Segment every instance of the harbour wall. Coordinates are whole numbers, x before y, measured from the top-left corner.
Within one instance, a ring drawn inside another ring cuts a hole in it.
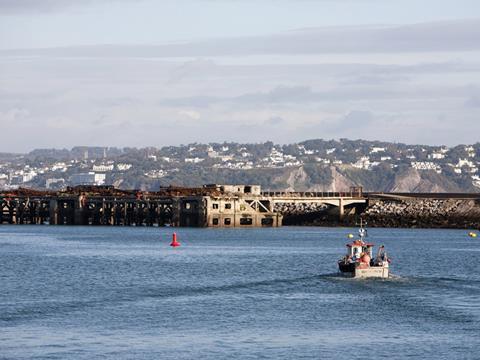
[[[378,227],[396,227],[419,228],[447,228],[470,229],[476,229],[480,228],[480,200],[464,199],[416,199],[412,200],[402,200],[398,201],[390,200],[380,200],[370,203],[362,217],[368,222],[369,226]]]
[[[417,228],[445,228],[468,229],[480,229],[480,200],[474,199],[370,199],[367,206],[363,209],[356,206],[355,211],[345,211],[345,215],[341,220],[336,214],[335,209],[327,206],[313,206],[291,205],[282,209],[284,225],[323,226],[355,226],[361,218],[367,222],[369,227]]]

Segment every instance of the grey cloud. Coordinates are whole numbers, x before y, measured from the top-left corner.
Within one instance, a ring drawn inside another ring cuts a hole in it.
[[[49,12],[62,10],[74,7],[78,7],[88,5],[99,2],[98,0],[0,0],[0,15],[4,14],[21,13]],[[117,2],[121,1],[138,2],[143,0],[99,0],[104,2]]]
[[[390,83],[397,82],[406,82],[410,81],[410,77],[402,75],[397,75],[375,74],[364,74],[360,75],[356,75],[346,80],[339,82],[343,85],[377,85]]]
[[[351,111],[338,121],[335,123],[334,128],[338,130],[347,129],[352,130],[361,129],[367,127],[371,125],[374,119],[373,114],[369,111],[363,111],[355,110]]]
[[[318,98],[311,88],[306,86],[279,86],[266,93],[260,93],[246,94],[236,98],[235,101],[242,103],[253,103],[258,102],[275,104],[282,103],[287,103],[291,102],[295,103],[302,102],[314,101]]]
[[[131,46],[116,45],[104,46],[92,46],[31,50],[6,50],[2,54],[19,55],[55,55],[59,56],[136,57],[176,57],[227,56],[281,54],[300,55],[298,54],[355,53],[369,54],[382,52],[387,53],[449,51],[467,51],[480,49],[480,19],[470,19],[468,20],[448,21],[408,25],[388,26],[364,26],[316,28],[286,32],[270,36],[244,37],[216,39],[194,42],[176,43],[153,46],[143,46],[139,45]]]
[[[471,96],[465,103],[466,107],[475,108],[480,108],[480,96]]]
[[[101,57],[66,58],[69,49],[44,50],[43,54],[60,56],[18,57],[1,54],[0,122],[5,133],[21,133],[27,140],[19,143],[15,137],[4,139],[4,149],[36,146],[68,146],[81,139],[92,144],[130,146],[174,144],[185,142],[207,141],[240,140],[262,141],[270,138],[276,141],[287,142],[314,137],[355,137],[385,139],[409,142],[446,143],[473,142],[480,129],[478,121],[480,71],[479,52],[431,54],[427,57],[422,54],[384,56],[347,54],[339,56],[286,57],[290,62],[272,65],[264,61],[267,57],[252,58],[246,64],[215,59],[215,63],[203,60],[167,59],[168,54],[163,47],[106,47],[73,48],[81,56],[94,55],[97,48]],[[195,122],[185,118],[185,110],[195,117],[195,112],[201,113],[201,119]],[[165,59],[150,59],[160,52],[165,55]],[[232,124],[245,124],[243,129],[232,128]],[[320,63],[309,63],[314,58],[321,59]],[[229,128],[233,131],[218,131]]]
[[[116,97],[94,98],[91,102],[100,107],[107,107],[130,106],[139,105],[143,102],[141,100],[137,98],[124,96],[125,97]]]
[[[227,98],[208,96],[193,96],[191,97],[186,97],[171,99],[165,99],[159,102],[160,105],[180,107],[188,106],[190,107],[203,108],[208,107],[216,103],[223,103],[229,100]]]
[[[349,110],[346,114],[316,122],[315,124],[299,125],[299,132],[306,138],[316,137],[311,134],[323,134],[317,137],[330,137],[339,138],[346,137],[354,139],[360,138],[371,139],[372,135],[376,136],[377,128],[383,128],[386,123],[391,121],[391,119],[386,119],[378,116],[368,110]]]
[[[216,64],[212,60],[202,59],[197,59],[192,61],[188,61],[184,63],[173,71],[171,73],[168,80],[167,79],[167,84],[174,84],[179,82],[185,78],[189,76],[195,76],[199,74],[202,74],[206,72],[211,72],[212,68],[215,68]]]
[[[285,121],[282,117],[278,116],[273,116],[264,122],[264,125],[275,125],[273,126],[279,125],[285,123]]]
[[[267,92],[263,92],[247,93],[239,96],[233,97],[196,96],[180,98],[164,99],[158,104],[165,106],[170,106],[179,107],[186,106],[203,108],[220,104],[231,104],[244,106],[280,105],[333,102],[352,100],[373,100],[392,99],[404,97],[409,97],[408,92],[394,89],[388,89],[381,87],[367,91],[363,88],[343,87],[339,87],[326,91],[313,91],[309,86],[278,86]],[[422,94],[419,92],[415,97],[428,96],[432,94]]]
[[[229,103],[234,103],[247,105],[260,104],[260,103],[267,104],[293,103],[314,101],[319,99],[319,94],[313,92],[310,87],[304,86],[279,86],[267,92],[248,93],[235,97],[222,97],[200,96],[189,97],[173,99],[165,99],[160,102],[161,105],[174,106],[183,106],[206,107],[216,104]]]

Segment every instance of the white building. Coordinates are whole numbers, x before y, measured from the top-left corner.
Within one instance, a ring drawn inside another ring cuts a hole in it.
[[[411,167],[417,170],[432,170],[440,174],[442,172],[441,167],[437,164],[433,162],[420,161],[418,162],[411,162]]]
[[[475,152],[475,148],[474,150],[473,146],[467,146],[464,148],[467,153],[468,157],[472,158],[475,157],[476,153]]]
[[[232,161],[233,160],[233,156],[231,155],[223,155],[225,156],[220,156],[221,161],[224,162]]]
[[[472,184],[476,187],[480,187],[480,176],[476,175],[472,175],[474,176],[471,176],[472,180]]]
[[[270,154],[270,156],[268,160],[270,163],[275,165],[286,162],[285,161],[283,153],[273,148]]]
[[[303,164],[304,163],[298,160],[289,160],[291,161],[286,161],[284,164],[285,167],[292,167],[299,166]]]
[[[70,182],[74,185],[105,185],[106,175],[105,173],[96,173],[92,171],[90,172],[73,174],[70,178]]]
[[[331,160],[319,157],[316,157],[315,160],[320,163],[327,165],[331,163]]]
[[[108,172],[113,170],[114,166],[113,164],[105,165],[107,164],[102,164],[98,165],[93,165],[92,170],[95,172]]]
[[[383,147],[372,147],[370,151],[371,154],[375,153],[384,152],[387,150]]]
[[[194,158],[185,158],[184,161],[186,163],[199,163],[205,161],[203,160],[205,159],[196,157]]]
[[[25,183],[33,180],[37,175],[37,173],[35,171],[31,170],[32,171],[24,172],[23,177],[23,182]]]
[[[468,167],[470,168],[475,167],[475,164],[471,161],[467,159],[459,159],[457,164],[456,166],[460,168],[463,167]]]
[[[132,169],[132,164],[124,163],[120,163],[116,165],[117,169],[117,170],[122,171],[126,171],[130,169],[131,167]]]
[[[357,160],[357,162],[352,164],[352,166],[356,168],[368,170],[373,166],[374,166],[372,162],[371,164],[369,157],[368,156],[364,156]]]
[[[427,155],[428,159],[443,159],[445,158],[445,154],[441,152],[435,152]]]
[[[144,174],[150,178],[154,178],[156,179],[165,177],[168,173],[168,172],[162,169],[158,169],[156,170],[152,170]]]
[[[67,170],[67,165],[63,162],[55,162],[51,168],[52,171],[57,171],[66,172]]]

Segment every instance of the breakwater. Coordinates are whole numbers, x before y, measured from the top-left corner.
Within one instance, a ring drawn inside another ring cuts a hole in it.
[[[356,207],[352,209],[346,209],[344,217],[339,219],[335,208],[323,205],[291,204],[277,208],[283,216],[283,225],[324,226],[355,226],[361,218],[367,222],[369,227],[418,228],[437,228],[480,229],[480,200],[468,199],[417,199],[400,200],[390,199],[382,199],[370,200],[366,208]]]
[[[403,200],[399,201],[387,200],[376,201],[370,204],[362,216],[369,224],[369,226],[378,227],[398,227],[421,228],[458,228],[463,229],[480,228],[480,200],[452,199],[415,199],[413,200]]]

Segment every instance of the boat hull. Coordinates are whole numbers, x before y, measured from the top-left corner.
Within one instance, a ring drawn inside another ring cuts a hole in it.
[[[389,267],[375,266],[374,267],[362,268],[357,268],[355,269],[353,277],[356,278],[388,278],[389,276]]]
[[[378,266],[360,267],[354,263],[347,263],[339,262],[339,269],[342,274],[349,277],[356,278],[389,278],[389,268],[386,266]]]
[[[355,271],[355,263],[349,263],[339,262],[339,268],[340,272],[345,273],[354,273]]]

